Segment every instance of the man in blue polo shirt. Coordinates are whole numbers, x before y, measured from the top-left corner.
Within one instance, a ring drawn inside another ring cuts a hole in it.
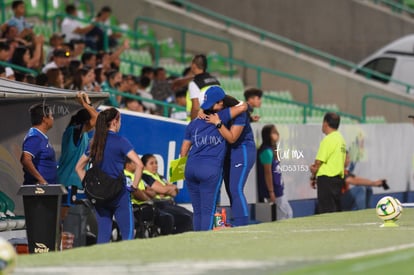
[[[48,105],[38,104],[30,108],[30,114],[32,127],[29,130],[25,137],[23,142],[21,159],[20,160],[23,167],[24,175],[24,180],[23,185],[44,184],[56,184],[57,176],[57,164],[54,150],[46,134],[53,126],[54,120],[52,113]]]

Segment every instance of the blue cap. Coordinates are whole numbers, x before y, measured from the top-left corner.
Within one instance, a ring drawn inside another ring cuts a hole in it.
[[[225,93],[223,89],[221,87],[217,86],[213,86],[209,88],[208,88],[204,96],[204,101],[201,107],[204,110],[208,110],[213,107],[214,104],[224,99],[225,97]]]

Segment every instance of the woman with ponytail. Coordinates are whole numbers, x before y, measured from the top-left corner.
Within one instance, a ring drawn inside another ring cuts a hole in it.
[[[80,159],[76,166],[76,171],[82,181],[85,176],[85,168],[90,160],[101,169],[109,176],[115,179],[119,177],[123,172],[124,164],[127,157],[133,161],[136,165],[135,177],[131,187],[125,186],[118,196],[110,202],[100,205],[95,205],[96,215],[98,223],[98,234],[97,243],[106,243],[110,241],[112,228],[112,217],[114,216],[119,226],[123,240],[133,239],[134,235],[134,221],[129,193],[137,189],[143,170],[143,165],[139,157],[128,140],[118,134],[121,124],[121,116],[118,110],[114,108],[109,108],[99,113],[96,123],[95,129],[95,133],[90,146],[85,153]]]

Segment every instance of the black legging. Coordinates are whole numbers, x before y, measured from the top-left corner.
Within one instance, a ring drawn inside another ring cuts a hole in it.
[[[154,201],[155,204],[160,210],[172,215],[174,218],[174,224],[175,228],[174,233],[181,233],[194,230],[193,229],[193,220],[192,222],[193,213],[183,207],[179,206],[172,201],[168,200],[158,200]]]

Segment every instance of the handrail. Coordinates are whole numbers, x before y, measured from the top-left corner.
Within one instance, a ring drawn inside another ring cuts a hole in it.
[[[334,112],[341,116],[350,118],[359,122],[362,122],[362,118],[358,116],[351,114],[343,112],[317,106],[301,102],[298,101],[285,99],[270,95],[264,94],[263,93],[263,97],[266,98],[270,99],[274,101],[278,101],[284,103],[291,104],[302,107],[303,109],[303,124],[307,123],[307,119],[312,110],[327,112]]]
[[[36,70],[30,69],[26,67],[21,66],[13,64],[8,62],[0,61],[0,65],[5,67],[9,67],[17,71],[23,72],[26,73],[34,75],[32,76],[37,76],[38,74],[38,72]]]
[[[5,7],[6,7],[4,1],[5,0],[0,0],[1,17],[1,21],[3,24],[6,20],[6,16]]]
[[[94,24],[104,29],[104,50],[107,51],[109,50],[109,43],[108,36],[106,31],[109,29],[113,30],[115,32],[119,32],[138,39],[139,38],[148,41],[154,45],[154,59],[155,65],[158,65],[160,56],[160,46],[157,40],[149,36],[130,30],[126,30],[121,28],[117,26],[110,26],[97,22],[92,22],[89,20],[73,16],[66,14],[58,13],[53,18],[53,32],[56,32],[58,28],[57,23],[58,18],[68,17],[83,23]]]
[[[376,4],[385,4],[389,6],[393,12],[401,13],[399,12],[404,11],[406,12],[410,15],[414,15],[414,10],[411,8],[403,4],[399,3],[395,1],[389,0],[371,0]]]
[[[369,93],[364,95],[361,101],[361,105],[362,121],[364,124],[366,121],[366,110],[367,100],[373,98],[371,99],[375,99],[383,101],[394,104],[396,104],[409,107],[414,109],[414,103],[409,102],[405,100],[402,100],[389,97],[381,95]]]
[[[196,11],[220,21],[224,22],[227,27],[234,26],[241,28],[241,29],[249,31],[258,35],[262,41],[269,39],[285,45],[285,46],[290,47],[298,54],[303,52],[327,62],[333,67],[340,65],[347,69],[357,70],[364,72],[365,77],[369,79],[373,76],[405,86],[407,94],[412,89],[414,89],[414,85],[409,84],[392,78],[388,76],[370,69],[363,68],[354,63],[327,53],[321,51],[307,46],[276,34],[261,29],[215,12],[208,9],[192,3],[187,0],[174,0],[178,3],[185,7],[188,12]]]
[[[103,91],[114,95],[118,95],[129,98],[135,99],[152,103],[159,105],[163,107],[163,116],[168,118],[169,114],[168,109],[170,108],[174,108],[181,111],[186,111],[186,107],[181,106],[174,104],[169,103],[162,101],[151,99],[146,98],[136,95],[130,93],[122,92],[119,91],[114,89],[108,88]]]
[[[290,79],[301,83],[306,85],[308,90],[308,104],[313,106],[313,89],[311,81],[308,80],[295,75],[280,71],[251,64],[241,60],[237,60],[233,58],[227,58],[220,55],[216,55],[212,56],[207,56],[208,60],[215,59],[219,59],[228,63],[256,70],[257,76],[257,87],[262,88],[261,76],[262,72],[280,76],[281,77]]]
[[[148,17],[138,16],[134,21],[134,31],[138,33],[138,26],[140,22],[145,22],[154,24],[179,31],[181,32],[181,60],[184,64],[185,60],[184,58],[186,47],[186,34],[188,33],[226,44],[228,49],[228,57],[233,59],[233,46],[231,40],[225,38],[210,34],[205,33],[171,23],[163,21]]]

